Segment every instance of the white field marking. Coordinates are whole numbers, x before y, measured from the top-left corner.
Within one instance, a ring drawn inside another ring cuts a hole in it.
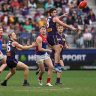
[[[52,88],[54,89],[51,88],[50,89],[46,89],[36,90],[32,89],[34,90],[30,89],[32,90],[28,89],[30,90],[23,89],[25,90],[13,90],[16,91],[21,92],[19,91],[24,92],[28,92],[31,91],[29,92],[34,91],[39,91],[37,92],[44,91],[56,91],[65,90],[69,90],[73,88],[56,88],[58,89],[54,88],[56,89]],[[42,88],[40,87],[34,87],[37,88]]]

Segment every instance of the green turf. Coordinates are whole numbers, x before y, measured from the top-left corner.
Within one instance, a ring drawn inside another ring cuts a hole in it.
[[[49,87],[45,86],[46,82],[47,75],[47,71],[44,75],[43,78],[43,84],[44,84],[41,88],[38,84],[38,74],[36,77],[35,72],[36,71],[30,71],[29,76],[29,83],[33,86],[29,87],[25,87],[21,86],[23,82],[23,73],[25,72],[21,71],[17,71],[15,75],[8,81],[8,86],[6,87],[4,87],[0,85],[0,96],[96,96],[96,71],[64,71],[62,74],[61,82],[65,85],[61,86],[58,86],[54,85],[56,78],[56,74],[53,74],[51,81],[51,82],[54,86],[53,87]],[[0,82],[4,80],[5,77],[9,71],[3,71],[1,75],[0,73]]]

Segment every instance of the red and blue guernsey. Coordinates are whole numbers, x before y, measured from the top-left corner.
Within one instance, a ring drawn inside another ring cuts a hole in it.
[[[14,47],[13,48],[12,43],[14,41],[10,40],[7,45],[7,60],[10,61],[15,60],[16,47]]]
[[[48,36],[44,37],[42,35],[38,35],[42,38],[42,48],[46,49],[47,45],[47,37]],[[43,55],[48,52],[41,52],[38,50],[38,46],[37,44],[35,54],[38,55]]]
[[[2,48],[2,36],[0,36],[0,52]]]
[[[49,16],[47,22],[47,29],[48,35],[56,35],[57,31],[56,24],[56,22],[53,22],[53,17],[55,16]]]

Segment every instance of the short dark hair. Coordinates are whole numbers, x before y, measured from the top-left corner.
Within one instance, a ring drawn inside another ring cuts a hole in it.
[[[55,10],[57,9],[55,8],[51,8],[49,12],[50,14]]]

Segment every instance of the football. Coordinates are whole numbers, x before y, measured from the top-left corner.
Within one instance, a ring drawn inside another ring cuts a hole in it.
[[[81,3],[80,1],[79,7],[80,9],[84,8],[87,4],[87,1],[82,1]]]

